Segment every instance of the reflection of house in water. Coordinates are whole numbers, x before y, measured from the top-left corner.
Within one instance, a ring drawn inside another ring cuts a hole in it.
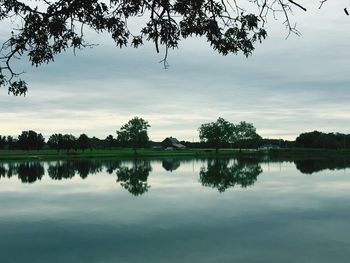
[[[167,171],[171,171],[170,172],[174,171],[179,168],[180,164],[180,161],[178,160],[170,159],[166,159],[162,161],[162,164],[163,168]]]
[[[168,137],[161,142],[161,146],[166,149],[184,149],[187,147],[185,146],[179,142],[176,138],[170,137]]]

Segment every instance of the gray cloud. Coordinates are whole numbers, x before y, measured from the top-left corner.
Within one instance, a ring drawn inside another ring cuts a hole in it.
[[[5,90],[0,91],[0,134],[17,134],[24,129],[35,129],[48,135],[57,131],[78,134],[83,132],[102,137],[112,134],[126,121],[133,116],[140,116],[149,120],[152,126],[150,133],[151,139],[157,140],[169,135],[175,135],[183,139],[198,139],[197,127],[202,123],[212,121],[221,116],[235,122],[242,120],[253,122],[261,134],[267,137],[293,138],[301,132],[313,130],[349,132],[350,114],[348,103],[350,96],[349,88],[350,78],[348,71],[350,67],[350,56],[347,51],[350,38],[345,32],[349,25],[349,19],[342,14],[343,3],[329,3],[328,9],[303,14],[297,12],[295,19],[299,21],[299,28],[304,35],[300,37],[292,36],[285,41],[286,32],[280,22],[269,22],[269,38],[258,47],[252,57],[246,58],[241,55],[223,57],[217,54],[201,39],[191,39],[182,42],[180,48],[171,52],[169,56],[170,69],[164,70],[159,62],[163,56],[155,54],[154,48],[149,44],[136,50],[129,48],[121,50],[114,47],[108,36],[102,35],[97,36],[91,35],[92,42],[99,42],[100,46],[79,52],[75,57],[69,52],[59,55],[55,62],[38,68],[31,67],[26,60],[19,61],[16,67],[27,72],[24,76],[31,87],[27,97],[21,98],[8,96]]]

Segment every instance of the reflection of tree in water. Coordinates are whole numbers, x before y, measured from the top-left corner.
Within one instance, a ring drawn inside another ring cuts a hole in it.
[[[121,161],[119,160],[109,160],[105,161],[106,172],[109,174],[113,174],[115,170],[116,170],[120,167]]]
[[[83,179],[88,178],[86,177],[90,174],[94,174],[98,173],[102,171],[103,164],[101,161],[97,160],[76,160],[75,163],[76,169],[80,177]]]
[[[65,161],[60,161],[54,164],[50,164],[48,169],[48,173],[50,177],[54,180],[70,179],[74,177],[77,172],[82,179],[87,178],[89,174],[95,174],[102,171],[103,165],[104,165],[103,161],[97,160],[69,160]]]
[[[3,163],[0,165],[0,179],[1,177],[6,178],[4,177],[10,178],[15,175],[17,175],[17,169],[19,164],[13,163],[11,162],[7,164],[7,168]]]
[[[48,168],[48,175],[49,175],[51,179],[56,180],[69,179],[74,177],[75,175],[75,167],[73,162],[69,161],[60,161],[54,164],[50,164]]]
[[[4,165],[5,164],[0,163],[0,178],[8,176],[7,175],[7,170]]]
[[[338,170],[348,168],[350,167],[350,159],[342,158],[333,158],[329,159],[325,158],[323,159],[315,159],[299,160],[295,160],[294,162],[295,164],[297,169],[302,173],[307,174],[311,174],[317,172],[319,172],[326,169],[334,170]]]
[[[150,171],[152,171],[150,161],[146,160],[134,160],[131,168],[124,166],[120,167],[117,172],[117,182],[120,182],[121,186],[127,190],[132,194],[136,196],[141,195],[148,191],[150,187],[147,182]]]
[[[262,171],[261,167],[257,162],[253,162],[241,159],[238,159],[235,163],[231,164],[228,159],[215,159],[213,160],[208,160],[207,168],[202,167],[200,173],[200,181],[203,186],[209,186],[207,187],[217,188],[219,192],[223,192],[227,189],[236,185],[240,185],[241,187],[245,187],[253,185],[256,181],[258,176]]]
[[[162,159],[162,164],[163,168],[167,171],[171,171],[170,172],[174,171],[180,167],[180,162],[179,160],[171,159],[164,159],[163,161]]]
[[[45,173],[44,167],[38,162],[25,162],[19,164],[14,167],[15,171],[22,183],[33,183],[42,178]]]

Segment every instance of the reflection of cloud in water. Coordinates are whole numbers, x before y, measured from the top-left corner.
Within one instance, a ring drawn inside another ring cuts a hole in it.
[[[194,187],[199,183],[192,177],[199,178],[201,185],[218,189],[219,192],[224,192],[229,188],[237,186],[241,188],[252,186],[257,180],[257,178],[262,171],[261,165],[264,165],[264,172],[270,172],[270,167],[277,172],[281,172],[281,167],[277,168],[277,164],[281,164],[284,160],[280,158],[276,159],[270,158],[267,160],[263,158],[254,159],[242,158],[234,159],[222,158],[216,159],[170,158],[153,160],[147,159],[134,159],[129,160],[113,159],[101,159],[69,160],[51,161],[47,162],[41,161],[18,161],[0,162],[0,180],[11,179],[15,177],[19,179],[18,183],[34,183],[39,181],[44,184],[52,180],[51,184],[56,184],[62,180],[61,184],[65,181],[72,185],[78,183],[80,179],[86,180],[90,175],[97,175],[99,176],[89,178],[89,183],[85,184],[83,188],[76,189],[77,192],[86,191],[100,191],[97,189],[104,189],[108,186],[112,192],[115,188],[109,183],[115,181],[124,189],[134,195],[141,195],[149,191],[151,184],[158,188],[167,189],[172,189],[178,187],[186,189],[190,187]],[[350,167],[350,160],[346,158],[329,159],[322,159],[294,160],[295,166],[301,173],[308,174],[319,172],[326,169],[334,170],[343,169]],[[170,177],[166,175],[166,171],[174,171],[178,171]],[[288,159],[287,161],[292,164],[293,160]],[[287,171],[282,169],[285,175]],[[153,165],[155,169],[151,169]],[[102,174],[107,176],[100,176]]]

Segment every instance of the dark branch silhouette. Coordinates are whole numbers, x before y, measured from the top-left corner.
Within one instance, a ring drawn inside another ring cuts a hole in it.
[[[290,18],[294,7],[306,11],[305,7],[297,1],[289,0],[245,0],[243,4],[235,0],[111,0],[107,2],[96,0],[60,0],[54,1],[40,0],[29,3],[12,0],[0,2],[0,21],[14,21],[17,26],[6,41],[2,43],[0,59],[0,86],[8,87],[8,92],[15,95],[22,95],[26,93],[28,88],[27,83],[20,78],[20,73],[15,72],[12,67],[13,60],[27,55],[32,65],[37,66],[51,62],[60,53],[69,49],[76,50],[95,45],[86,42],[84,31],[88,28],[98,33],[105,32],[109,34],[118,47],[130,46],[136,48],[148,41],[154,44],[156,53],[163,52],[165,58],[160,61],[168,68],[168,58],[169,50],[179,47],[180,40],[195,36],[203,37],[208,41],[213,49],[223,55],[241,53],[248,57],[254,50],[256,45],[268,36],[264,26],[269,16],[275,18],[282,15],[289,33],[299,34]],[[138,24],[140,29],[136,32],[130,29],[129,24]]]

